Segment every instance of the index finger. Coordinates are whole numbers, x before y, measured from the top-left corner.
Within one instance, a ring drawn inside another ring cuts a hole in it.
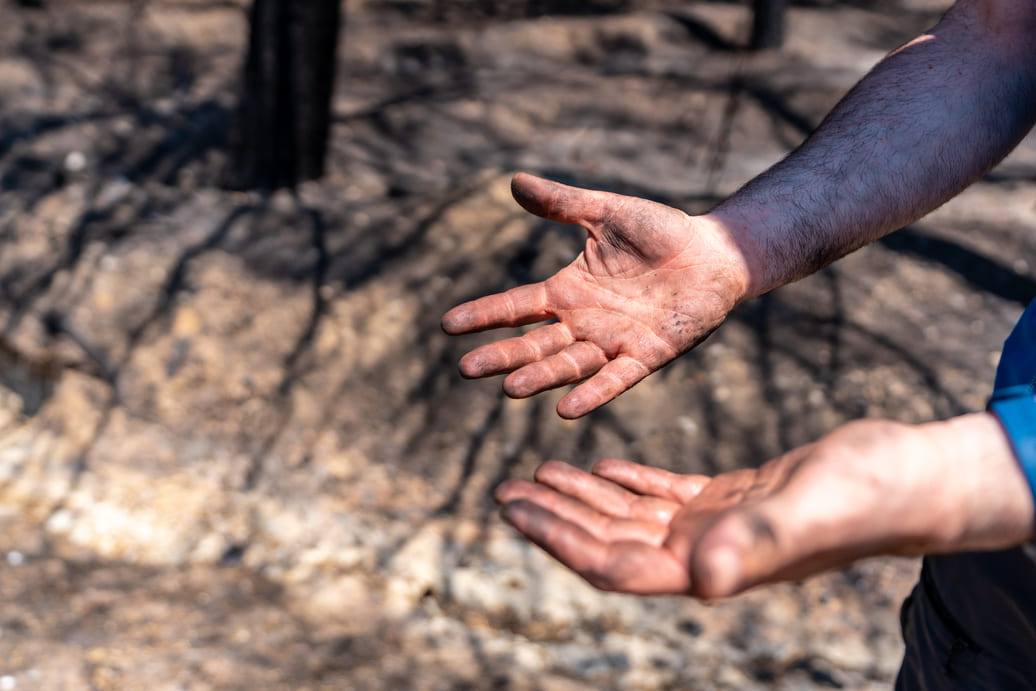
[[[491,295],[467,302],[453,308],[444,315],[441,322],[442,328],[447,334],[454,335],[477,332],[496,328],[520,326],[546,320],[554,316],[548,309],[548,302],[544,283],[537,283],[517,287],[498,294]]]
[[[691,585],[686,566],[677,561],[671,552],[663,548],[636,541],[605,542],[599,539],[581,527],[558,516],[549,510],[524,499],[518,499],[503,505],[501,512],[503,517],[531,541],[596,587],[603,590],[647,595],[652,594],[676,594],[686,592]]]
[[[686,504],[699,494],[711,480],[709,476],[679,474],[666,470],[618,459],[605,459],[595,464],[592,470],[593,474],[620,485],[641,495],[665,498],[681,504]]]

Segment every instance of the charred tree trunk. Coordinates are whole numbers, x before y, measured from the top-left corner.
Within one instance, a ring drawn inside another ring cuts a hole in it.
[[[342,20],[341,0],[253,0],[250,15],[250,37],[237,113],[230,140],[230,159],[225,179],[227,186],[236,189],[272,190],[285,187],[293,188],[303,180],[319,178],[323,175],[330,127],[330,114],[339,28]]]
[[[753,26],[751,40],[751,48],[756,50],[780,48],[783,44],[785,29],[784,15],[787,4],[787,0],[753,0]]]

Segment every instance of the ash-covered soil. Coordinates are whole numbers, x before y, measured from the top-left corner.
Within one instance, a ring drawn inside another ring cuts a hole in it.
[[[984,406],[1001,341],[1036,288],[1034,279],[1036,144],[1032,137],[987,179],[923,221],[805,280],[741,306],[706,344],[588,418],[566,423],[553,414],[558,394],[508,401],[495,381],[463,382],[454,367],[461,354],[490,336],[447,339],[439,330],[439,315],[461,300],[548,276],[578,252],[582,232],[528,217],[508,197],[508,176],[519,169],[702,211],[795,146],[871,63],[937,18],[947,1],[809,3],[791,8],[788,45],[780,53],[747,54],[747,3],[637,1],[468,3],[452,0],[350,2],[342,38],[329,176],[292,194],[263,197],[218,189],[247,30],[243,1],[162,0],[5,2],[0,36],[0,688],[697,689],[887,688],[899,662],[898,605],[916,577],[916,560],[883,559],[712,605],[676,598],[641,599],[597,593],[520,540],[496,518],[490,488],[553,457],[588,466],[602,456],[623,457],[683,471],[712,473],[761,462],[857,416],[925,421]]]

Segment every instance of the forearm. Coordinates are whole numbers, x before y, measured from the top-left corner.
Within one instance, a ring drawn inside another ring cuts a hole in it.
[[[886,57],[848,94],[801,147],[708,214],[731,234],[747,264],[747,298],[809,274],[851,251],[913,221],[948,200],[999,162],[1028,131],[1036,118],[1036,48],[1030,34],[1033,10],[1003,8],[1013,3],[959,2],[934,29]]]

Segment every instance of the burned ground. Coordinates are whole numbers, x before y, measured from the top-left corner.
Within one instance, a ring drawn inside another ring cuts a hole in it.
[[[917,574],[915,560],[884,559],[712,605],[671,598],[639,599],[596,593],[519,540],[496,517],[489,490],[553,457],[586,466],[602,456],[623,457],[683,471],[711,473],[759,463],[855,417],[884,416],[914,423],[983,406],[1000,344],[1036,286],[1033,279],[1035,145],[1032,138],[985,180],[930,217],[798,283],[740,306],[709,341],[602,410],[574,423],[556,418],[556,393],[525,401],[507,400],[497,382],[464,382],[455,371],[460,354],[490,337],[446,338],[439,330],[439,315],[459,301],[547,276],[578,253],[582,231],[529,218],[509,199],[508,178],[517,169],[702,211],[795,146],[854,81],[886,51],[936,19],[946,3],[800,3],[791,8],[788,45],[780,53],[744,53],[749,18],[742,4],[703,2],[490,3],[447,1],[350,3],[342,39],[329,176],[292,194],[261,196],[218,189],[246,37],[243,3],[178,0],[64,2],[6,3],[0,38],[0,269],[0,551],[0,673],[21,688],[764,688],[883,688],[895,673],[900,647],[896,608]]]

